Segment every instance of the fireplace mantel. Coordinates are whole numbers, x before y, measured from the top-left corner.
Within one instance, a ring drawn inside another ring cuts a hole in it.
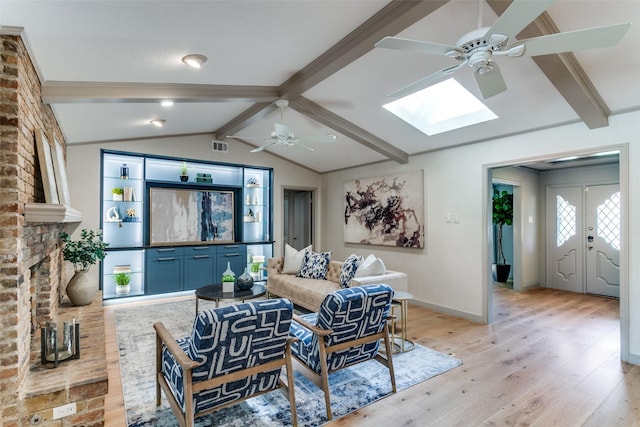
[[[25,206],[25,218],[26,222],[51,223],[67,223],[82,222],[83,216],[81,212],[68,206],[58,204],[42,203],[27,203]]]

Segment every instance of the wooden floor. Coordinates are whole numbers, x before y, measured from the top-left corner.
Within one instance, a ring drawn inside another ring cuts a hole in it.
[[[400,392],[333,422],[331,426],[503,426],[640,426],[640,367],[619,362],[619,300],[546,289],[518,292],[496,287],[494,291],[494,324],[482,325],[410,305],[408,335],[413,341],[442,352],[454,354],[465,362],[461,367]],[[107,398],[106,426],[125,426],[113,313],[113,307],[105,307],[110,392]]]

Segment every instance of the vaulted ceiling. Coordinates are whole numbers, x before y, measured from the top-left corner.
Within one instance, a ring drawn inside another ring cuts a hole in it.
[[[240,135],[244,141],[225,139],[230,144],[246,144],[247,163],[252,163],[249,150],[262,143],[282,116],[273,102],[280,97],[290,101],[283,113],[284,122],[299,136],[333,133],[338,137],[334,144],[307,143],[314,151],[276,145],[266,150],[321,173],[389,159],[406,164],[410,155],[578,121],[590,129],[607,126],[610,114],[637,109],[640,103],[640,57],[635,50],[640,39],[640,26],[633,26],[616,46],[546,56],[498,59],[508,90],[484,101],[500,118],[435,136],[424,135],[383,109],[388,94],[437,70],[453,65],[450,58],[376,48],[373,44],[388,35],[452,45],[465,33],[481,26],[490,26],[507,8],[511,1],[487,0],[481,8],[476,0],[426,1],[332,1],[328,0],[284,1],[219,0],[215,1],[24,1],[0,0],[0,33],[23,35],[43,83],[42,99],[51,105],[70,145],[130,139],[132,152],[138,139],[203,133],[221,141],[228,135]],[[640,1],[557,0],[518,35],[517,39],[640,20]],[[470,69],[465,67],[452,76],[482,100]],[[195,53],[206,55],[208,60],[199,71],[185,67],[180,58]],[[167,121],[161,129],[148,123],[158,117]],[[168,109],[159,104],[162,99],[172,99],[176,104]]]

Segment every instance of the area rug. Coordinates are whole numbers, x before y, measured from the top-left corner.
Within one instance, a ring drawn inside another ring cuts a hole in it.
[[[177,421],[164,396],[160,407],[155,406],[155,333],[152,324],[161,321],[176,338],[189,335],[195,315],[195,300],[189,300],[116,308],[115,313],[123,391],[128,426],[177,426]],[[392,391],[387,369],[374,360],[333,373],[329,378],[332,407],[334,419],[347,414],[389,395]],[[196,420],[196,426],[290,426],[290,404],[281,391],[274,391]],[[397,387],[399,391],[426,380],[461,365],[463,361],[416,344],[414,350],[393,356]],[[296,369],[295,374],[295,394],[299,426],[318,426],[327,422],[322,391]],[[209,302],[201,301],[200,309],[212,308]]]

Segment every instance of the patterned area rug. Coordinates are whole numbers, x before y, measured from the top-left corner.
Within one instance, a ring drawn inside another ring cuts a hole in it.
[[[160,407],[155,406],[155,333],[152,324],[161,321],[176,338],[189,335],[195,315],[195,300],[189,300],[116,308],[115,313],[124,399],[129,426],[177,426],[177,421],[164,396]],[[387,369],[376,361],[370,361],[337,372],[329,376],[332,406],[334,419],[354,411],[392,393]],[[281,391],[274,391],[204,417],[196,419],[196,426],[290,426],[289,403]],[[393,358],[398,392],[461,365],[462,361],[416,344],[414,350],[396,355]],[[295,374],[295,393],[299,426],[317,426],[327,422],[323,392],[296,369]],[[213,308],[213,303],[201,300],[200,309]]]

